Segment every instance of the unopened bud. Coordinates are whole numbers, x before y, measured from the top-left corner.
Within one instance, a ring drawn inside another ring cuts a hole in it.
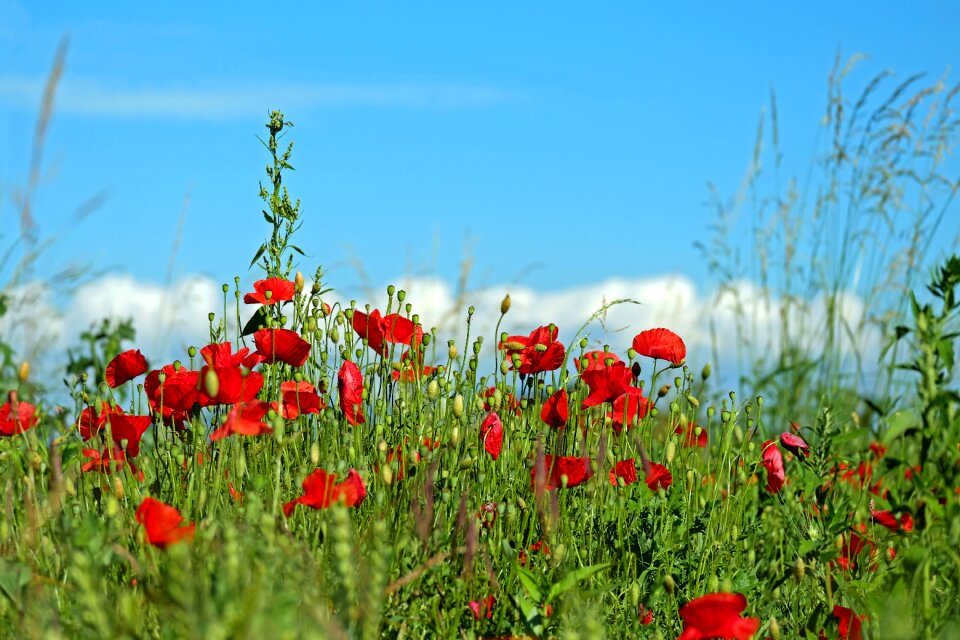
[[[18,378],[21,384],[26,382],[29,377],[30,371],[30,365],[28,361],[23,361],[20,365],[18,371]]]
[[[457,348],[454,344],[450,344],[448,348],[448,355],[449,359],[454,360],[457,356]]]
[[[663,580],[663,585],[668,594],[672,595],[674,593],[676,586],[675,582],[671,575],[667,574]]]
[[[455,417],[459,418],[463,415],[464,407],[464,402],[462,394],[458,394],[454,397],[453,404],[453,412]]]
[[[670,439],[667,444],[665,453],[666,459],[668,464],[672,462],[675,456],[676,452],[676,443],[674,439]]]
[[[794,565],[793,570],[793,574],[794,578],[798,581],[802,581],[805,576],[805,565],[804,561],[802,557],[798,557]]]
[[[382,479],[386,485],[391,485],[393,480],[393,473],[392,469],[390,465],[383,465],[381,469]]]
[[[658,393],[658,397],[662,398],[666,396],[670,391],[671,387],[669,384],[665,384],[659,389]]]
[[[500,306],[500,310],[502,315],[507,313],[509,311],[511,304],[511,298],[508,292],[503,299]]]
[[[711,374],[711,364],[707,362],[704,366],[701,372],[701,376],[703,380],[707,380]]]
[[[317,465],[319,461],[320,455],[320,449],[318,443],[314,442],[311,446],[310,453],[310,460],[313,465]]]
[[[206,394],[211,398],[215,397],[219,394],[220,386],[219,378],[216,372],[213,368],[208,368],[208,369],[204,377],[204,386]]]
[[[438,396],[439,392],[439,386],[438,382],[434,379],[428,383],[426,391],[427,395],[430,399],[434,399]]]
[[[301,294],[304,289],[304,277],[301,271],[297,271],[296,273],[294,282],[295,286],[295,291]]]
[[[113,475],[113,487],[114,495],[121,501],[124,497],[124,486],[121,479],[118,475]]]
[[[776,617],[771,617],[771,619],[768,627],[772,640],[780,640],[781,636],[779,626]]]
[[[695,396],[691,395],[687,395],[686,397],[689,404],[695,408],[699,408],[699,401]]]

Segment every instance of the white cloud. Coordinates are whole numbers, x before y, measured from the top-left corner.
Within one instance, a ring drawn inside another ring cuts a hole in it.
[[[703,293],[684,275],[628,279],[620,278],[543,293],[528,287],[491,287],[467,293],[459,302],[452,284],[435,276],[396,280],[425,327],[437,327],[442,346],[447,338],[455,338],[462,350],[467,306],[477,309],[471,325],[471,336],[484,335],[484,358],[490,357],[501,300],[509,290],[512,304],[500,330],[523,335],[551,321],[560,327],[560,339],[568,344],[579,327],[607,302],[623,297],[639,302],[616,305],[588,328],[592,349],[606,344],[622,355],[640,330],[665,326],[682,336],[688,348],[688,359],[696,369],[712,357],[711,326],[718,342],[717,353],[728,373],[736,369],[737,343],[746,337],[756,353],[775,354],[784,345],[781,327],[783,309],[789,317],[789,340],[807,353],[817,354],[825,334],[827,307],[825,299],[789,302],[767,296],[752,282],[741,282],[731,291]],[[50,292],[42,287],[24,287],[9,293],[8,315],[0,319],[0,334],[26,358],[34,346],[46,347],[51,365],[62,367],[64,349],[75,344],[78,334],[103,318],[132,318],[137,331],[137,343],[154,365],[185,357],[186,345],[203,346],[208,335],[208,312],[222,313],[221,285],[206,277],[194,276],[167,286],[135,280],[131,275],[112,274],[83,285],[64,306],[54,304]],[[859,352],[875,363],[882,339],[878,331],[865,322],[866,307],[858,297],[846,294],[839,297],[840,317],[854,329],[840,338],[841,353],[848,357]],[[359,308],[368,303],[383,310],[387,301],[357,298]],[[250,308],[242,307],[243,321],[249,316]]]
[[[263,115],[265,105],[283,104],[285,109],[303,112],[313,109],[356,107],[424,108],[439,109],[487,107],[510,99],[508,92],[495,87],[467,83],[293,84],[265,85],[260,83],[202,88],[127,86],[112,85],[93,78],[71,77],[64,80],[58,91],[56,108],[59,112],[84,116],[146,118],[218,119]],[[0,100],[22,108],[34,109],[38,103],[46,80],[42,78],[0,75]]]

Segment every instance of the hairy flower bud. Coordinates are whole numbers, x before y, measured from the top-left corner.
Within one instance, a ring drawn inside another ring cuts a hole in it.
[[[21,384],[25,383],[29,377],[30,371],[30,365],[28,361],[23,361],[20,365],[18,371],[18,378]]]
[[[511,304],[511,298],[508,292],[503,299],[500,306],[501,315],[505,315],[509,311]]]
[[[295,291],[298,293],[302,293],[304,289],[304,277],[301,271],[297,271],[296,273],[294,282],[295,286]]]

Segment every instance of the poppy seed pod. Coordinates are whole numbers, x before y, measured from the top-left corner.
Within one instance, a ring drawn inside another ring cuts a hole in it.
[[[503,299],[500,306],[501,315],[505,315],[509,311],[511,304],[511,298],[508,292]]]

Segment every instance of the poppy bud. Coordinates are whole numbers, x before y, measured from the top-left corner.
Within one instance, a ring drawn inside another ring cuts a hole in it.
[[[453,344],[449,344],[448,349],[448,355],[449,359],[454,360],[457,356],[457,349],[455,345]]]
[[[29,377],[30,369],[30,365],[28,361],[23,361],[19,367],[18,372],[18,378],[21,384],[26,382]]]
[[[391,485],[393,480],[393,473],[392,469],[390,465],[383,465],[381,468],[381,472],[383,480],[386,485]]]
[[[321,291],[321,286],[319,282],[314,282],[311,289],[311,293],[315,295],[319,294]]]
[[[301,294],[304,289],[304,278],[303,274],[299,271],[296,272],[294,283],[295,285],[295,291]]]
[[[676,586],[675,582],[671,575],[667,574],[663,580],[663,585],[668,594],[673,595],[675,590]]]
[[[771,617],[768,629],[771,635],[772,640],[780,640],[781,636],[779,626],[776,617]]]
[[[729,578],[725,578],[721,584],[721,590],[725,593],[733,593],[733,587],[732,582]]]
[[[310,453],[310,460],[313,465],[317,465],[319,461],[320,455],[320,451],[318,443],[314,442],[311,446]]]
[[[695,396],[691,395],[687,395],[686,398],[689,404],[695,408],[699,408],[699,401]]]
[[[336,326],[335,326],[330,329],[328,336],[331,342],[335,343],[339,341],[339,332]]]
[[[114,493],[118,499],[122,500],[124,497],[124,486],[119,476],[114,475],[113,480],[113,489]]]
[[[510,368],[509,363],[505,360],[501,362],[500,366],[500,370],[503,375],[505,375],[509,372]]]
[[[665,456],[668,464],[672,462],[675,456],[676,452],[676,443],[675,439],[670,439],[666,446]]]
[[[438,396],[439,392],[439,385],[435,379],[428,383],[426,391],[427,395],[430,399],[434,399]]]
[[[709,575],[707,591],[710,593],[716,593],[719,589],[719,579],[715,574]]]
[[[794,578],[798,581],[802,581],[805,576],[805,565],[804,561],[802,557],[798,557],[794,565],[793,570],[793,574]]]
[[[213,368],[208,368],[208,369],[204,377],[204,388],[207,395],[212,398],[216,397],[219,393],[220,387],[220,383],[219,378],[216,372]]]
[[[665,384],[659,389],[658,393],[658,397],[660,398],[664,397],[669,393],[670,389],[671,388],[669,384]]]
[[[455,445],[459,444],[460,438],[460,434],[459,427],[454,426],[451,432],[451,442]]]
[[[501,315],[505,315],[509,311],[511,304],[511,298],[508,292],[503,299],[500,306]]]
[[[464,402],[462,394],[458,394],[454,397],[453,404],[453,410],[454,416],[458,418],[462,417],[464,409]]]
[[[707,362],[704,366],[701,372],[701,376],[704,381],[710,377],[711,373],[711,364]]]

